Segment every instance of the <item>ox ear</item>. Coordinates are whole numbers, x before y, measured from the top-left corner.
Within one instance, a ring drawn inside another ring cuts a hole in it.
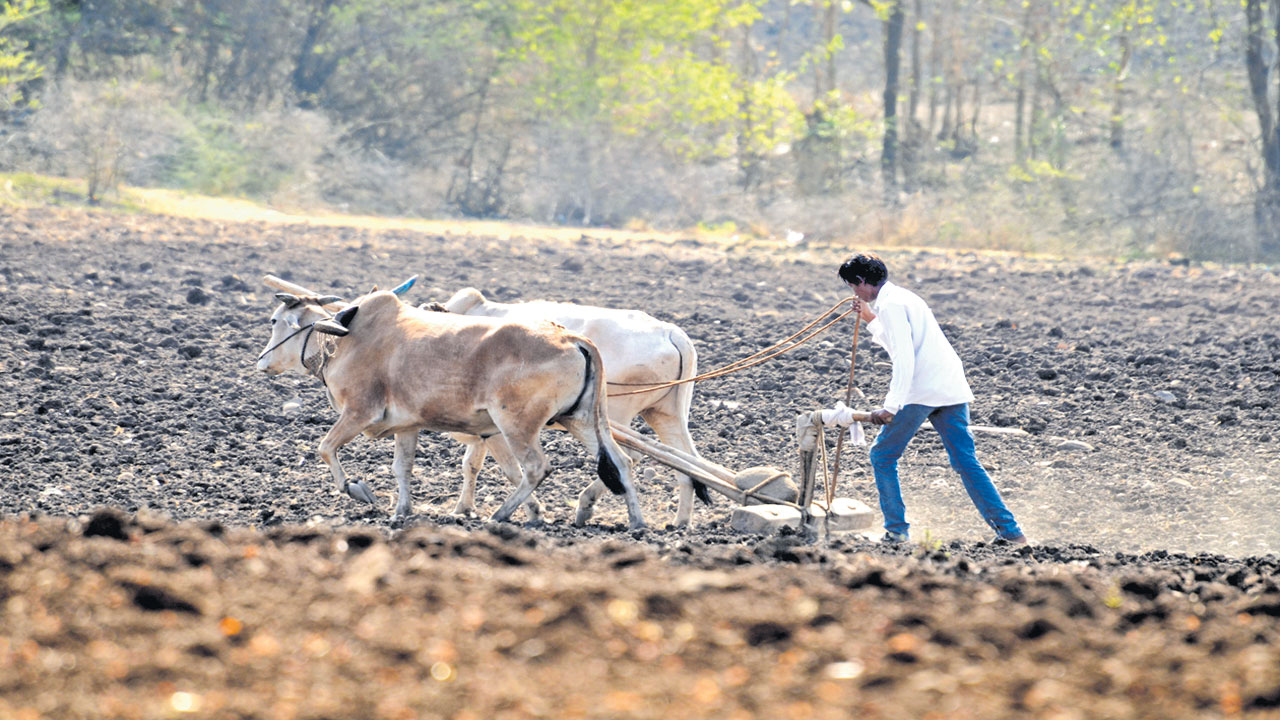
[[[275,298],[284,304],[287,308],[291,309],[298,306],[302,301],[299,297],[290,293],[279,292],[275,294]]]
[[[347,335],[350,331],[348,328],[330,319],[325,319],[315,323],[314,328],[316,331],[324,334],[334,335],[340,337]]]
[[[344,301],[343,298],[339,296],[329,295],[317,297],[314,301],[316,305],[322,306]]]

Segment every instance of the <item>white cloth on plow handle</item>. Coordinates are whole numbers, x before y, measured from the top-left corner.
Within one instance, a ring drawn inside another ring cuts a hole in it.
[[[834,426],[843,428],[849,427],[849,440],[856,446],[866,446],[866,438],[862,424],[854,419],[854,410],[848,407],[841,401],[837,401],[836,407],[832,409],[823,409],[818,412],[823,426],[828,427]]]

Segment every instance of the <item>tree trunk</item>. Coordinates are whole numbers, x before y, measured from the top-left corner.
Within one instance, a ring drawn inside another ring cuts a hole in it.
[[[1132,53],[1132,47],[1130,35],[1126,32],[1120,36],[1122,53],[1113,87],[1113,105],[1110,119],[1109,138],[1110,147],[1116,151],[1122,150],[1124,145],[1124,97],[1127,72]]]
[[[1029,100],[1029,113],[1027,131],[1027,156],[1033,160],[1039,157],[1039,148],[1040,134],[1044,129],[1042,101],[1044,82],[1038,62],[1034,62],[1031,69],[1032,80],[1031,85],[1031,96]]]
[[[929,107],[927,123],[923,134],[927,137],[932,136],[937,125],[939,96],[940,89],[937,80],[941,71],[942,59],[942,13],[941,2],[934,9],[933,19],[930,24],[931,34],[931,45],[929,57],[929,86],[928,101]]]
[[[329,12],[336,0],[323,0],[308,21],[307,28],[291,74],[292,87],[298,98],[298,106],[305,109],[313,107],[320,92],[338,66],[339,58],[336,54],[318,52],[322,36],[328,30]]]
[[[835,54],[830,49],[835,36],[836,24],[837,0],[815,0],[814,7],[817,21],[821,28],[821,45],[824,55],[820,62],[814,62],[814,100],[818,101],[835,88],[836,84]]]
[[[977,129],[980,118],[982,106],[981,85],[981,76],[974,78],[973,87],[973,103],[968,126],[968,132],[970,140],[973,144],[974,153],[977,151],[978,145]]]
[[[883,188],[887,203],[897,204],[897,159],[898,131],[897,98],[899,89],[900,51],[904,21],[902,0],[895,0],[885,27],[884,54],[886,77],[883,98],[885,123],[881,165]]]
[[[910,42],[911,75],[908,93],[908,106],[905,119],[901,124],[902,131],[900,137],[900,164],[902,180],[908,192],[914,192],[920,173],[922,150],[924,144],[919,117],[919,109],[924,80],[922,61],[924,34],[922,30],[924,13],[923,0],[914,0]]]
[[[920,27],[924,12],[922,0],[914,0],[913,15],[913,23],[911,33],[911,77],[908,101],[907,120],[909,128],[916,124],[922,81],[922,61],[921,56],[922,34]]]
[[[835,0],[828,0],[824,20],[824,36],[827,49],[827,56],[826,91],[829,93],[837,88],[837,76],[835,52],[830,50],[836,34],[837,24],[837,4]]]
[[[943,110],[940,127],[938,133],[938,139],[943,140],[950,138],[953,134],[953,114],[955,90],[949,79],[942,94],[942,102]]]
[[[1266,57],[1268,49],[1265,45],[1269,30],[1264,26],[1261,0],[1245,0],[1247,26],[1245,59],[1251,95],[1261,134],[1263,161],[1263,178],[1255,198],[1255,221],[1260,253],[1266,256],[1280,252],[1280,162],[1280,129],[1276,124],[1276,116],[1272,111],[1268,80],[1269,67]]]
[[[751,42],[751,27],[745,24],[742,29],[741,51],[739,57],[739,75],[740,91],[739,110],[740,124],[737,139],[737,150],[740,186],[746,191],[755,188],[761,183],[761,157],[752,146],[752,138],[754,134],[752,97],[750,93],[751,83],[756,74],[756,58]]]
[[[1031,149],[1033,142],[1032,120],[1033,114],[1028,108],[1028,84],[1032,82],[1031,72],[1032,62],[1030,58],[1034,36],[1032,3],[1027,3],[1022,26],[1022,42],[1019,54],[1015,100],[1015,160],[1020,165],[1025,165],[1027,160],[1032,153]]]

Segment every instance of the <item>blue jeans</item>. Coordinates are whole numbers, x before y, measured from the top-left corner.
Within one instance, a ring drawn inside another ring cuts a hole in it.
[[[882,427],[869,452],[886,532],[908,535],[909,525],[906,521],[897,468],[898,461],[909,442],[926,419],[931,422],[948,454],[951,466],[960,474],[965,488],[984,520],[1004,539],[1021,535],[1022,531],[976,456],[974,439],[969,427],[969,406],[965,403],[942,407],[913,404],[902,407],[890,423]]]

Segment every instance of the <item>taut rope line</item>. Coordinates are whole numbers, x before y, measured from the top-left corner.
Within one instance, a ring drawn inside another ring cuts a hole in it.
[[[831,481],[827,485],[826,491],[827,509],[831,508],[834,498],[840,470],[841,454],[845,433],[841,432],[838,437],[835,451],[834,468],[832,472]],[[861,321],[861,317],[856,321],[851,354],[851,365],[845,400],[846,407],[850,404],[854,388],[856,365],[856,359]]]
[[[847,310],[801,339],[786,347],[783,346],[801,336],[833,313],[842,305],[856,298],[844,298],[792,335],[751,355],[694,377],[657,384],[645,383],[608,383],[609,385],[630,386],[645,386],[646,389],[607,394],[608,398],[657,391],[678,385],[722,376],[758,365],[793,350],[814,338],[853,312],[853,309]]]

